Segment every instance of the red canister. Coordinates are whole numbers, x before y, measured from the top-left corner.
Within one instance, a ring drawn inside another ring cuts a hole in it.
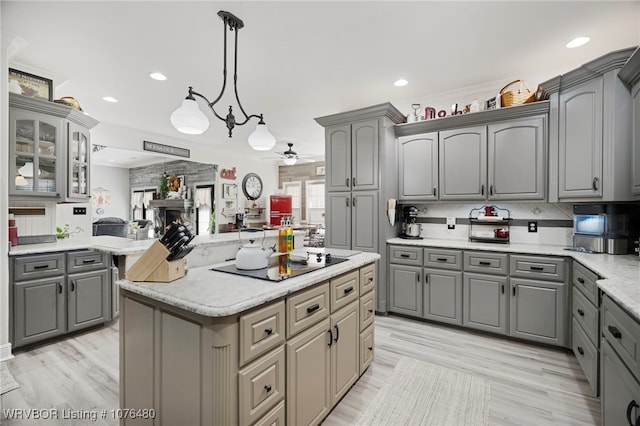
[[[9,226],[8,230],[9,232],[9,240],[11,244],[11,246],[16,246],[18,243],[18,230],[16,226]]]

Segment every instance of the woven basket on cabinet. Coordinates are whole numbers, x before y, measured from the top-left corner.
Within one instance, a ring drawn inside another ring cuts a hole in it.
[[[530,90],[528,86],[524,80],[515,80],[505,85],[500,91],[501,99],[501,106],[505,107],[524,104],[532,102],[535,100],[535,91]],[[509,91],[504,92],[507,88],[519,82],[519,86],[517,90]],[[523,85],[527,89],[523,91]]]

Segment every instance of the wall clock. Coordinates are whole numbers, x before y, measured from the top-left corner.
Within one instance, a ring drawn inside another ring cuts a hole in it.
[[[242,189],[244,194],[247,199],[252,200],[257,200],[261,196],[263,187],[261,178],[257,174],[253,173],[249,173],[243,178],[242,185]]]

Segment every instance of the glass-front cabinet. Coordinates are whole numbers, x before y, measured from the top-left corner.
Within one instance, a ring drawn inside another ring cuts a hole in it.
[[[10,149],[9,192],[10,198],[25,200],[47,200],[59,202],[70,201],[87,201],[90,196],[90,158],[91,148],[88,130],[98,124],[96,120],[68,106],[30,98],[10,93],[9,132]]]

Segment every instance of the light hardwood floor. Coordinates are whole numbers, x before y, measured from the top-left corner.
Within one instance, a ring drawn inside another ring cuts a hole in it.
[[[569,352],[439,325],[392,316],[377,316],[375,325],[376,359],[369,369],[325,421],[325,425],[352,425],[391,375],[396,364],[403,355],[489,378],[491,382],[490,425],[521,425],[525,426],[566,425],[600,425],[600,401],[593,396],[575,357]],[[111,417],[110,410],[118,408],[118,321],[105,327],[17,354],[7,365],[21,387],[1,396],[2,408],[50,408],[97,411],[108,410],[107,418],[96,422],[67,420],[59,422],[29,421],[8,421],[2,416],[2,423],[14,425],[45,425],[49,424],[78,425],[118,425]]]

